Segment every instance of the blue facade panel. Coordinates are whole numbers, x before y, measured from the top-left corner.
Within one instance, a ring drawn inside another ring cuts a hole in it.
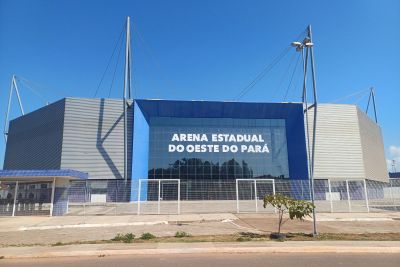
[[[132,152],[132,173],[131,190],[130,201],[138,201],[138,185],[140,179],[147,179],[148,175],[148,167],[149,145],[149,126],[144,115],[142,111],[139,107],[136,101],[132,104],[134,105],[133,112],[133,143]],[[147,183],[143,183],[143,185],[140,190],[140,200],[147,200]]]
[[[308,169],[304,123],[303,105],[300,103],[252,103],[230,102],[196,101],[149,100],[135,100],[134,105],[134,120],[132,178],[132,182],[131,201],[136,201],[138,196],[138,179],[145,179],[148,177],[149,165],[149,156],[151,119],[161,117],[168,118],[184,118],[188,119],[192,118],[245,119],[284,119],[286,128],[287,155],[289,168],[289,178],[292,180],[304,180],[308,179]],[[146,200],[148,191],[146,187],[147,183],[143,183],[141,190],[141,200]],[[155,173],[153,177],[157,178]]]
[[[251,119],[285,119],[286,123],[286,129],[288,152],[289,170],[291,179],[308,179],[306,143],[305,139],[303,107],[301,103],[251,103],[229,102],[195,101],[146,100],[135,100],[135,107],[138,107],[148,124],[145,124],[141,119],[141,126],[143,129],[135,129],[136,132],[148,133],[149,121],[151,117],[168,117],[191,118],[228,118]],[[141,147],[143,155],[138,156],[144,160],[144,152],[148,157],[148,151]],[[145,175],[142,167],[136,166],[142,170],[141,174]],[[146,145],[149,141],[147,137]]]
[[[62,170],[0,170],[0,179],[2,178],[6,179],[8,178],[29,177],[69,177],[79,179],[87,179],[88,177],[88,173],[86,173],[74,170],[64,169],[60,169]]]

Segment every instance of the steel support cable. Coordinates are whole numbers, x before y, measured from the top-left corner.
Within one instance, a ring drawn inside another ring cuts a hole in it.
[[[164,83],[168,85],[171,89],[176,87],[172,84],[172,83],[170,78],[162,71],[162,67],[161,65],[154,55],[150,46],[144,39],[143,37],[137,28],[138,27],[134,27],[134,33],[136,33],[139,41],[143,44],[143,47],[146,54],[147,52],[147,54],[154,63]]]
[[[291,48],[292,47],[288,46],[269,64],[246,86],[242,89],[242,91],[233,99],[235,100],[239,100],[254,88],[254,86],[268,74],[280,61],[283,57],[287,55]]]
[[[282,51],[271,63],[264,67],[264,68],[248,85],[244,87],[241,91],[234,99],[235,100],[239,100],[245,95],[262,79],[273,69],[286,54],[290,51],[291,47],[292,46],[289,46],[282,50]],[[308,31],[304,30],[297,36],[295,40],[298,40],[304,37],[306,32]]]
[[[359,97],[355,100],[354,101],[354,102],[352,103],[357,104],[366,98],[370,97],[369,96],[368,94],[361,94],[357,96]]]
[[[26,78],[19,75],[15,75],[16,79],[23,82],[25,86],[30,86],[31,89],[35,88],[37,88],[33,90],[40,89],[41,89],[44,91],[50,92],[60,97],[64,97],[70,93],[58,88],[49,88],[40,84],[27,79]],[[57,90],[54,90],[55,89]]]
[[[103,73],[101,78],[94,95],[92,96],[95,97],[96,97],[99,90],[103,81],[108,70],[115,53],[119,43],[119,41],[120,43],[125,29],[126,27],[125,22],[123,26],[118,39],[117,38],[117,42],[116,42],[112,53],[111,56],[108,61],[107,66],[104,72]]]
[[[28,83],[28,82],[29,81],[24,78],[18,77],[20,76],[15,76],[16,78],[16,80],[21,81],[25,86],[27,88],[37,96],[40,98],[46,103],[49,101],[43,96]]]
[[[301,57],[301,55],[299,52],[298,56],[295,66],[293,70],[293,73],[292,74],[287,88],[285,94],[283,101],[284,103],[286,100],[291,87],[294,77],[295,73],[296,73],[297,67]]]
[[[122,46],[123,42],[120,42],[120,45],[117,57],[117,61],[115,66],[112,79],[109,90],[108,95],[107,97],[109,98],[110,97],[112,88],[114,84],[117,68],[119,63],[120,55],[122,48]]]
[[[288,67],[287,68],[284,72],[280,80],[279,81],[278,85],[274,91],[272,97],[274,99],[277,92],[282,86],[284,82],[286,77],[290,72],[291,67],[293,63],[294,61],[295,63],[296,52],[294,52],[289,61]]]
[[[368,88],[369,89],[364,89],[351,94],[340,98],[333,101],[331,102],[334,103],[340,102],[349,98],[352,97],[369,92],[370,89]]]

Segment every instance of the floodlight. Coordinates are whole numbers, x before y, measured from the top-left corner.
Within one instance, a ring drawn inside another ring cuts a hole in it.
[[[302,43],[298,42],[293,42],[290,44],[294,47],[297,47],[302,46]]]

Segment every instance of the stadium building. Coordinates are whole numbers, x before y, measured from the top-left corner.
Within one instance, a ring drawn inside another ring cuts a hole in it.
[[[305,53],[304,65],[303,103],[255,103],[211,101],[183,101],[138,99],[130,100],[130,72],[131,68],[130,27],[128,16],[126,27],[125,79],[123,100],[113,99],[65,98],[17,118],[7,124],[8,116],[7,112],[5,132],[7,138],[4,167],[0,172],[0,215],[15,215],[38,214],[62,215],[69,212],[69,203],[137,203],[139,214],[141,202],[157,201],[160,214],[160,200],[213,201],[227,201],[243,199],[255,199],[256,209],[261,196],[279,191],[289,194],[296,198],[309,199],[315,191],[315,199],[330,200],[334,198],[348,200],[350,210],[350,199],[367,199],[366,180],[380,183],[388,181],[382,136],[380,127],[355,105],[333,104],[317,104],[311,32],[310,25],[303,42],[292,42],[297,52]],[[314,102],[311,106],[307,103],[306,77],[309,57],[311,61]],[[311,188],[314,180],[329,181],[329,196],[324,185]],[[9,101],[9,108],[14,87],[22,110],[22,106],[14,76]],[[245,181],[245,195],[239,192],[239,181]],[[384,194],[383,189],[373,191],[374,195]],[[331,187],[330,181],[344,181],[346,183],[338,183]],[[349,181],[364,181],[360,183],[350,185]],[[280,181],[280,188],[276,187],[275,181]]]
[[[48,185],[42,185],[45,177],[58,177],[54,182],[54,201],[58,203],[58,215],[66,212],[66,201],[78,201],[82,197],[77,190],[68,190],[82,185],[78,182],[87,179],[91,181],[90,189],[95,197],[92,201],[113,201],[124,202],[137,201],[139,179],[143,182],[140,199],[144,201],[157,198],[156,190],[144,185],[143,181],[179,179],[185,193],[180,195],[180,199],[231,199],[236,196],[227,194],[235,185],[236,179],[256,179],[265,178],[291,181],[309,179],[307,149],[306,122],[302,103],[255,103],[233,102],[152,100],[133,100],[127,111],[127,166],[124,166],[124,117],[123,101],[114,99],[65,98],[10,121],[3,169],[0,174],[3,180],[21,179],[50,189],[51,179]],[[316,136],[315,167],[315,179],[365,179],[388,182],[381,128],[355,105],[335,104],[319,104]],[[127,169],[127,179],[124,178],[124,167]],[[163,191],[173,190],[164,185]],[[312,128],[311,117],[308,128]],[[41,196],[32,196],[37,199]]]

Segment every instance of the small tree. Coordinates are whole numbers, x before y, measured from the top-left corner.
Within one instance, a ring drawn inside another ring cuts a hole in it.
[[[290,197],[280,194],[276,194],[274,195],[268,195],[264,197],[264,208],[266,208],[269,204],[277,210],[279,219],[278,220],[278,236],[282,235],[281,234],[281,227],[287,220],[283,221],[283,217],[284,213],[288,212],[291,220],[295,219],[304,220],[305,217],[310,215],[315,207],[312,203],[302,200],[296,200]]]

